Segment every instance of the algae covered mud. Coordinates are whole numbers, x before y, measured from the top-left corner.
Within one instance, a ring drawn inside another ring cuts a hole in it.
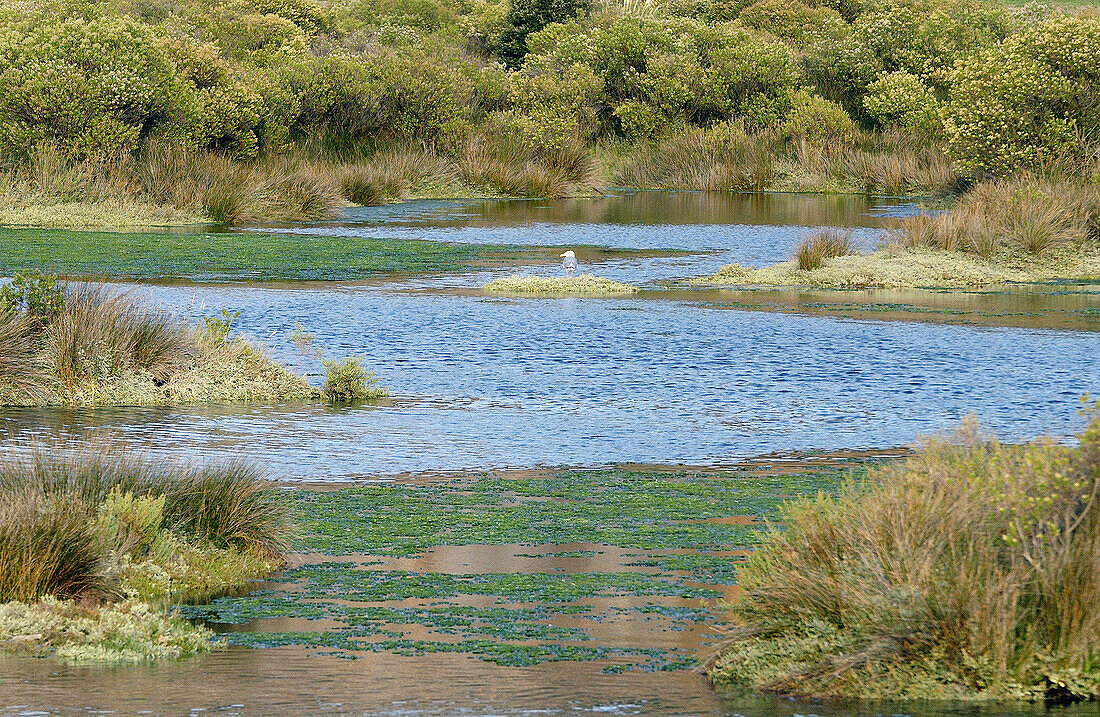
[[[161,266],[136,260],[134,276],[163,281],[126,287],[188,320],[239,309],[235,327],[272,348],[272,357],[319,383],[322,365],[290,337],[299,324],[331,355],[361,356],[394,394],[383,402],[338,407],[310,404],[175,407],[13,408],[0,410],[0,442],[14,453],[37,441],[116,441],[186,463],[240,455],[271,469],[294,508],[300,534],[288,569],[247,594],[185,608],[188,616],[218,630],[227,646],[196,660],[108,669],[25,658],[0,658],[0,713],[89,711],[344,714],[1042,714],[1043,707],[955,708],[949,705],[808,704],[757,696],[717,694],[692,667],[718,640],[716,599],[735,593],[738,565],[757,541],[755,533],[790,498],[835,490],[843,474],[898,455],[920,434],[952,426],[970,412],[1008,441],[1074,432],[1081,394],[1100,391],[1100,293],[1089,282],[981,291],[816,291],[701,289],[674,280],[711,273],[731,261],[761,266],[788,258],[803,235],[819,226],[846,227],[865,249],[874,246],[889,216],[915,212],[911,201],[844,198],[647,192],[595,200],[413,203],[360,210],[345,221],[220,236],[218,261],[183,251]],[[481,286],[514,273],[559,277],[558,253],[580,245],[581,270],[640,288],[623,297],[518,297],[486,293]],[[324,249],[310,275],[281,275],[284,251],[300,251],[311,240]],[[440,248],[438,265],[387,252],[398,247]],[[340,283],[330,261],[364,270]],[[95,273],[69,251],[67,272]],[[1057,714],[1093,715],[1096,706],[1078,706]],[[271,257],[253,252],[275,236]]]

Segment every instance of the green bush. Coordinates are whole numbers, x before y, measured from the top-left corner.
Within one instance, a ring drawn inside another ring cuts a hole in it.
[[[509,67],[515,68],[520,66],[527,53],[527,39],[530,34],[538,32],[553,23],[560,23],[576,17],[578,13],[588,9],[590,5],[589,0],[511,0],[502,30],[496,44],[496,52]]]
[[[960,64],[952,74],[952,90],[945,107],[944,124],[948,139],[948,151],[963,171],[1007,175],[1021,168],[1032,167],[1049,158],[1080,151],[1079,137],[1094,137],[1100,125],[1100,43],[1100,18],[1090,17],[1055,16],[1041,24],[1009,38],[996,47]]]
[[[827,7],[810,7],[798,0],[759,0],[743,10],[738,17],[739,21],[746,26],[769,33],[798,45],[819,37],[832,37],[837,33],[842,31],[843,21],[837,11]]]
[[[869,86],[863,103],[868,115],[878,124],[885,127],[896,126],[931,135],[937,134],[943,128],[938,113],[938,103],[933,93],[919,77],[903,70],[883,75]]]
[[[851,142],[856,136],[858,130],[853,120],[842,107],[819,96],[811,94],[803,89],[793,94],[791,111],[783,122],[783,129],[787,137],[821,143],[830,141]]]
[[[326,359],[321,359],[326,371],[323,393],[334,403],[348,403],[360,400],[380,398],[388,395],[388,389],[378,386],[379,378],[362,366],[362,358],[352,356],[341,361]]]
[[[55,276],[36,272],[29,274],[16,273],[9,282],[0,288],[0,308],[6,307],[12,310],[24,312],[43,326],[49,324],[61,311],[65,304],[64,289]]]

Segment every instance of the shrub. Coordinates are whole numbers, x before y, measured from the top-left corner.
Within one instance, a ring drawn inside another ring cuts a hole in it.
[[[362,358],[353,356],[340,361],[321,358],[326,371],[326,376],[323,388],[324,393],[333,403],[348,403],[360,400],[381,398],[388,395],[388,389],[378,386],[379,378],[362,367]]]
[[[18,487],[11,491],[5,491],[0,502],[0,602],[15,600],[29,602],[49,594],[61,598],[80,595],[97,587],[99,583],[99,564],[104,556],[90,523],[88,506],[81,501],[65,495],[45,495],[32,490]]]
[[[795,256],[799,270],[809,271],[819,268],[825,259],[853,254],[857,253],[849,231],[826,229],[812,234],[802,240],[797,248]]]
[[[119,556],[125,556],[132,560],[139,560],[152,551],[160,535],[164,522],[165,496],[135,496],[132,491],[115,486],[96,510],[94,530],[108,550]]]
[[[821,497],[792,502],[782,510],[786,531],[772,531],[738,576],[744,591],[732,607],[739,625],[711,675],[720,680],[745,680],[757,688],[802,694],[875,698],[1088,699],[1100,685],[1094,650],[1100,627],[1100,437],[1100,419],[1094,410],[1076,448],[1045,441],[1009,447],[979,433],[971,421],[952,440],[928,440],[912,458],[878,470],[866,481],[851,480],[836,498]]]
[[[868,87],[867,93],[863,100],[864,107],[870,117],[881,126],[894,126],[908,129],[930,135],[937,135],[942,127],[938,114],[938,103],[932,92],[919,77],[902,70],[882,75]]]
[[[801,44],[826,33],[826,28],[844,24],[837,12],[830,7],[818,5],[814,7],[809,7],[798,0],[758,0],[738,14],[739,21],[749,27],[767,32],[796,44]]]
[[[990,173],[1004,176],[1023,168],[1035,168],[1043,161],[1067,153],[1081,153],[1079,136],[1092,137],[1100,127],[1100,100],[1095,91],[1100,79],[1100,18],[1059,15],[1006,39],[1001,44],[959,64],[951,76],[952,90],[945,107],[944,120],[949,152],[963,170],[972,174]]]
[[[0,288],[0,306],[5,306],[12,310],[25,312],[28,316],[42,326],[48,325],[61,311],[64,305],[64,293],[55,276],[35,271],[30,274],[16,273],[9,283]]]
[[[538,32],[551,23],[561,23],[576,17],[580,11],[587,10],[590,5],[589,0],[511,0],[508,12],[504,20],[504,26],[496,43],[496,53],[510,67],[515,68],[520,66],[527,53],[527,39],[530,34]]]
[[[791,109],[783,123],[783,130],[789,138],[802,139],[817,143],[834,142],[850,142],[855,139],[858,130],[853,120],[842,107],[821,97],[811,94],[803,89],[793,94]]]

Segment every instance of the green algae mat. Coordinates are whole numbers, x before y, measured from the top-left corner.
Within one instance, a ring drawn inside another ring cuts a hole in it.
[[[108,277],[140,280],[173,279],[196,281],[351,281],[395,274],[441,273],[465,271],[480,267],[557,261],[557,247],[505,245],[478,245],[418,240],[260,232],[204,233],[106,232],[0,228],[0,275],[38,271],[66,276]],[[590,260],[620,255],[629,256],[639,252],[588,248]]]
[[[714,639],[713,625],[721,619],[714,604],[736,584],[736,569],[782,501],[835,489],[848,471],[864,471],[868,461],[854,458],[846,463],[784,472],[748,469],[710,473],[691,472],[569,471],[522,477],[484,475],[428,483],[376,484],[328,491],[300,489],[286,491],[298,519],[300,538],[290,568],[251,594],[184,608],[187,615],[220,630],[229,644],[262,648],[291,645],[350,659],[381,651],[413,656],[441,652],[462,653],[504,666],[528,666],[550,661],[601,661],[603,671],[684,669],[695,665],[699,650]]]

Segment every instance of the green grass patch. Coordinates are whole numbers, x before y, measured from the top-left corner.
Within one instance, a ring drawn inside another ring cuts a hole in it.
[[[525,296],[621,296],[635,294],[639,289],[632,285],[588,274],[583,274],[572,277],[547,277],[521,276],[516,274],[490,282],[482,288],[491,293]]]
[[[39,270],[66,276],[104,276],[135,279],[183,279],[195,281],[299,281],[356,280],[393,274],[434,273],[466,271],[479,267],[538,262],[556,257],[557,249],[508,245],[474,245],[416,240],[321,236],[253,232],[194,234],[172,233],[126,233],[28,229],[0,229],[0,275]]]

